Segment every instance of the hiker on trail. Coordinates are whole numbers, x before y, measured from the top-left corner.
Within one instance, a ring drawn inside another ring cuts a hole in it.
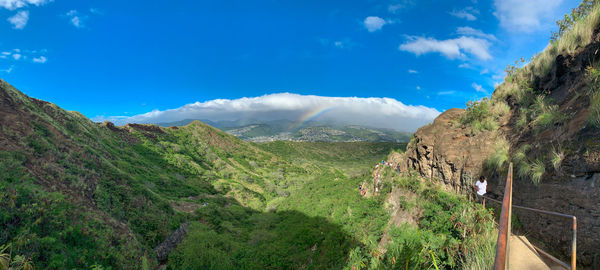
[[[484,176],[480,176],[479,181],[478,180],[475,184],[475,188],[478,196],[478,201],[482,201],[483,200],[483,196],[487,193],[487,182],[485,177]]]

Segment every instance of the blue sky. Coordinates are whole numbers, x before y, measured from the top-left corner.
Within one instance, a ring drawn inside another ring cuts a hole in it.
[[[0,77],[31,96],[52,102],[66,109],[78,111],[91,118],[100,120],[179,108],[187,104],[205,104],[216,99],[237,99],[285,92],[328,97],[390,98],[415,110],[425,107],[441,111],[454,107],[463,107],[468,100],[490,96],[495,84],[502,81],[504,67],[520,57],[529,58],[547,45],[551,31],[556,29],[554,22],[580,2],[571,0],[419,1],[404,0],[330,1],[285,1],[281,0],[255,1],[186,1],[0,0]]]

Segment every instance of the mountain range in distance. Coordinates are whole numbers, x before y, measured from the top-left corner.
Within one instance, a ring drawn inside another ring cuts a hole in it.
[[[183,126],[188,124],[195,120],[198,120],[247,141],[258,142],[281,141],[308,141],[313,142],[317,141],[330,142],[352,142],[356,141],[379,142],[409,142],[412,133],[382,128],[377,128],[355,125],[323,121],[312,121],[300,123],[288,120],[262,121],[249,119],[232,121],[214,121],[203,119],[184,119],[186,120],[156,124],[162,127],[177,126]]]

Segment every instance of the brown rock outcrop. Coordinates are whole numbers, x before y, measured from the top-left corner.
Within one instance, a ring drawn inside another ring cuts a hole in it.
[[[432,124],[422,127],[415,133],[413,141],[406,151],[403,169],[414,169],[423,177],[440,180],[447,190],[463,193],[471,190],[474,183],[479,176],[483,174],[485,160],[493,151],[495,140],[497,133],[487,131],[472,136],[469,128],[464,128],[457,124],[459,118],[466,111],[454,108],[442,113]]]

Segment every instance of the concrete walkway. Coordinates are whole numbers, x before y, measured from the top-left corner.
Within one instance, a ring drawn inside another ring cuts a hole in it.
[[[556,265],[549,266],[540,258],[540,254],[536,251],[526,237],[524,236],[511,235],[510,241],[509,254],[509,269],[514,270],[526,269],[531,270],[543,270],[564,269]]]

